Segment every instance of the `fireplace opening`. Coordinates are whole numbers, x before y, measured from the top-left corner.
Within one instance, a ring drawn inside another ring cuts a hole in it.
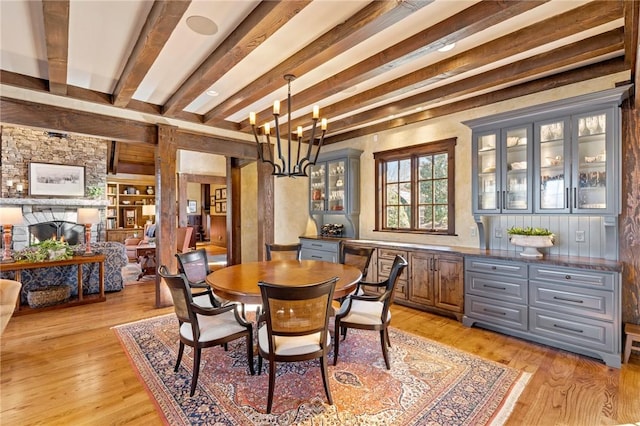
[[[54,238],[58,240],[63,239],[70,245],[75,245],[84,242],[85,228],[83,225],[66,221],[52,221],[29,225],[29,245],[35,245],[45,240]]]

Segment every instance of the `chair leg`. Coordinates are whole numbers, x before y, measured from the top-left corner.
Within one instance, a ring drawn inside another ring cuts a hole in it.
[[[190,396],[194,395],[197,384],[197,383],[199,372],[201,353],[201,348],[195,346],[194,351],[194,364],[193,371],[191,388],[190,392]]]
[[[390,364],[388,359],[387,344],[385,336],[385,330],[383,329],[384,330],[380,330],[380,337],[382,350],[384,359],[386,366],[387,369],[390,370]]]
[[[275,384],[275,376],[276,374],[275,361],[270,359],[269,364],[269,382],[268,397],[267,410],[267,414],[271,414]]]
[[[340,342],[339,334],[340,324],[338,319],[335,323],[334,340],[334,352],[333,365],[336,366],[339,352],[339,340]]]
[[[320,360],[320,364],[322,376],[325,391],[327,398],[327,399],[330,405],[334,405],[333,404],[332,398],[329,386],[329,381],[327,373],[328,368],[327,365],[327,361],[326,356],[322,356]]]
[[[255,375],[254,365],[253,358],[253,349],[252,332],[250,331],[247,336],[246,340],[247,350],[247,354],[250,372],[251,376]]]
[[[385,332],[386,340],[388,347],[391,347],[392,346],[390,340],[388,330],[388,328],[385,328]]]
[[[177,372],[179,368],[180,362],[181,364],[181,359],[183,355],[184,349],[184,343],[180,342],[179,347],[179,351],[177,356],[177,360],[174,368],[174,372]]]
[[[261,375],[262,369],[262,357],[259,353],[258,355],[258,375]]]

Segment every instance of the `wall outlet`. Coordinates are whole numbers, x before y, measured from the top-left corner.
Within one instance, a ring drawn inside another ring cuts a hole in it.
[[[575,240],[577,242],[585,242],[585,231],[583,230],[578,230],[576,231]]]
[[[502,238],[503,236],[502,229],[495,229],[495,234],[494,232],[495,238]]]
[[[470,233],[471,237],[475,237],[477,234],[477,228],[475,226],[471,226],[470,229]]]

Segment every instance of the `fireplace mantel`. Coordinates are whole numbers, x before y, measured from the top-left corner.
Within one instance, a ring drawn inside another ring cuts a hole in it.
[[[24,206],[28,205],[35,206],[42,206],[53,207],[57,206],[64,207],[105,207],[109,204],[107,200],[99,200],[81,199],[71,198],[67,199],[61,198],[5,198],[0,201],[0,205],[13,205]]]

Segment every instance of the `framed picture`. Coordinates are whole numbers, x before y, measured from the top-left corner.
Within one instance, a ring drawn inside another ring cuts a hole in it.
[[[197,201],[195,200],[188,200],[187,209],[187,213],[191,214],[197,212]]]
[[[216,200],[219,200],[223,198],[222,195],[222,190],[221,188],[217,188],[215,191],[215,196]]]
[[[137,209],[135,208],[124,208],[122,209],[123,215],[124,227],[127,228],[135,228],[137,225]]]
[[[226,213],[227,209],[227,203],[225,202],[223,202],[221,207],[222,211],[222,213]]]
[[[33,162],[29,164],[29,194],[35,196],[80,197],[85,197],[85,166],[65,165]]]
[[[222,213],[222,203],[220,202],[216,202],[215,205],[215,213]]]
[[[210,200],[210,204],[211,206],[215,206],[216,199],[215,196],[211,196]]]
[[[221,199],[227,199],[227,192],[226,188],[221,188]]]

